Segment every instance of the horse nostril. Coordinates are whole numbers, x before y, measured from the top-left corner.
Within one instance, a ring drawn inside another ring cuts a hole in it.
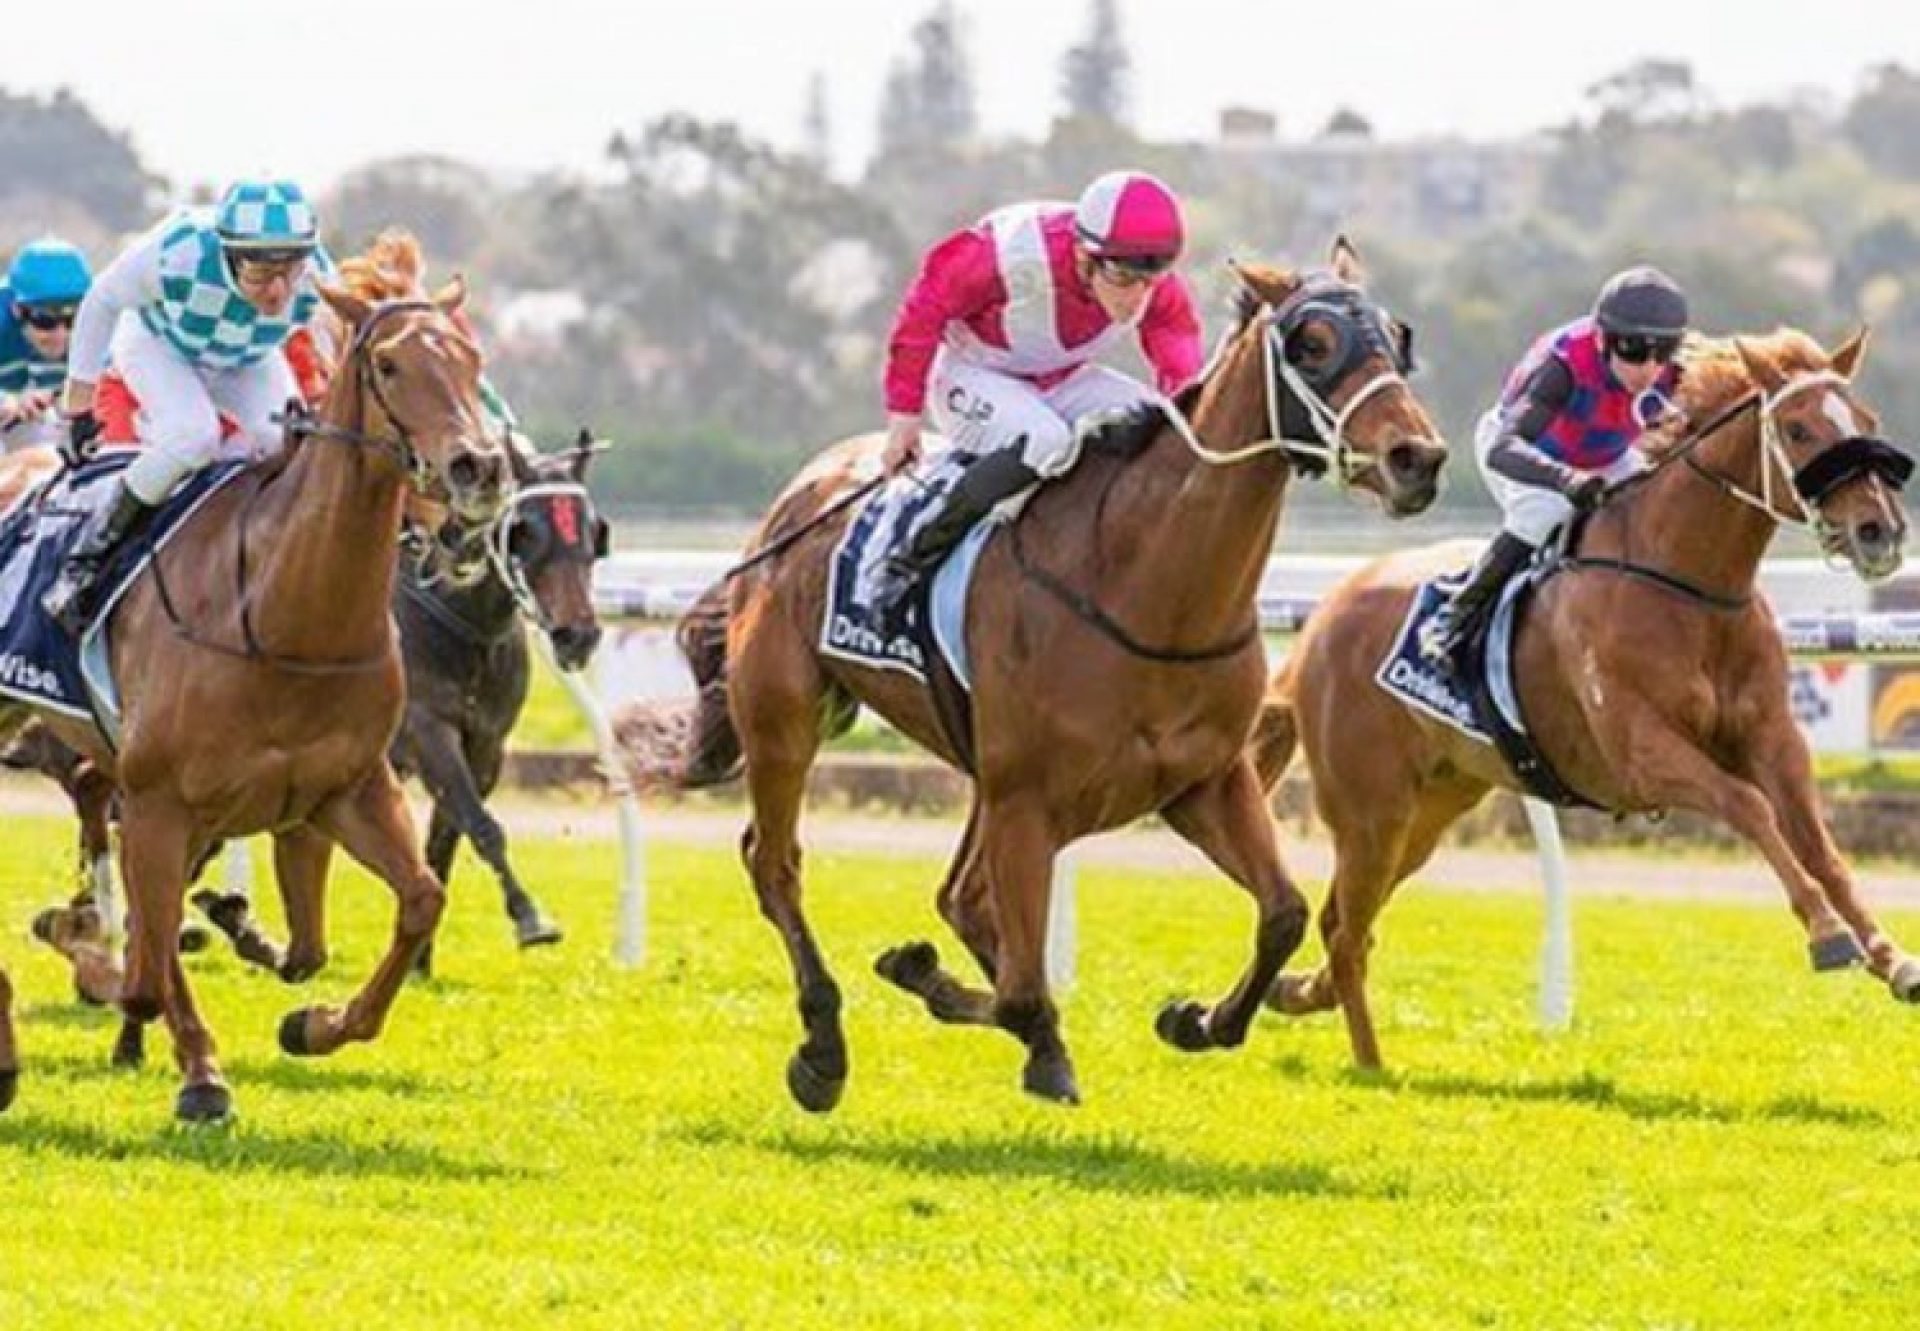
[[[1881,545],[1887,540],[1887,530],[1879,520],[1867,520],[1856,527],[1856,539],[1861,545],[1877,547]]]
[[[448,467],[448,475],[451,482],[462,489],[471,489],[479,479],[481,474],[481,463],[473,454],[462,452],[452,459]]]

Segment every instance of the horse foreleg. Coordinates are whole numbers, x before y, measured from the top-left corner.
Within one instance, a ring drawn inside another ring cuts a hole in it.
[[[1049,993],[1045,971],[1045,942],[1054,859],[1059,849],[1041,806],[1029,800],[1003,799],[986,803],[982,814],[979,852],[999,931],[994,1012],[996,1023],[1022,1040],[1029,1050],[1022,1085],[1031,1095],[1076,1105],[1081,1099],[1069,1054],[1060,1033],[1058,1013]]]
[[[393,934],[388,949],[365,986],[340,1010],[319,1006],[290,1012],[280,1025],[279,1038],[283,1050],[294,1055],[327,1055],[346,1043],[372,1041],[379,1034],[419,950],[430,941],[445,906],[445,891],[421,858],[411,817],[396,777],[383,758],[355,788],[323,803],[310,820],[317,830],[337,842],[348,854],[388,884],[397,897]]]
[[[126,973],[119,1003],[127,1019],[115,1049],[115,1063],[136,1062],[144,1025],[164,1013],[173,1036],[176,1058],[185,1078],[176,1103],[176,1115],[191,1122],[225,1116],[232,1101],[215,1062],[212,1038],[194,1008],[179,961],[178,942],[188,870],[194,851],[186,810],[160,801],[128,797],[121,835],[122,875],[129,901],[129,934]]]
[[[879,976],[921,999],[932,1016],[945,1023],[995,1025],[992,991],[969,986],[942,968],[937,948],[931,942],[918,941],[891,948],[874,962]],[[996,944],[984,879],[977,866],[979,810],[977,799],[937,899],[940,912],[979,960],[989,978],[994,974]]]
[[[1887,983],[1894,996],[1906,1002],[1920,1002],[1920,962],[1905,952],[1879,924],[1865,904],[1821,814],[1815,786],[1811,756],[1804,739],[1791,717],[1783,714],[1773,718],[1750,743],[1755,756],[1743,773],[1762,790],[1795,857],[1819,883],[1826,899],[1864,947],[1870,972]]]
[[[288,944],[274,969],[287,983],[299,983],[318,974],[327,964],[326,892],[330,862],[334,847],[332,840],[310,825],[283,829],[273,834],[275,875],[288,927]],[[273,946],[249,921],[256,938]]]
[[[508,859],[506,830],[486,807],[480,784],[469,763],[458,729],[437,717],[418,715],[418,709],[409,718],[409,737],[422,780],[434,797],[436,821],[444,814],[494,872],[500,887],[506,912],[514,925],[517,943],[523,947],[555,943],[563,937],[559,928],[549,921],[516,876]]]
[[[1866,959],[1858,939],[1785,838],[1772,801],[1752,782],[1725,770],[1687,738],[1656,721],[1628,718],[1626,723],[1647,725],[1650,733],[1635,737],[1632,793],[1649,805],[1686,808],[1717,817],[1761,852],[1785,889],[1791,908],[1808,933],[1810,957],[1815,970],[1841,969]]]
[[[18,1055],[12,1019],[13,992],[11,982],[5,970],[0,968],[0,1112],[4,1112],[14,1100],[17,1090],[19,1071]]]
[[[1167,1043],[1189,1052],[1243,1044],[1252,1020],[1287,960],[1295,953],[1304,935],[1309,915],[1308,904],[1283,867],[1260,780],[1253,763],[1243,755],[1225,772],[1188,791],[1163,811],[1169,825],[1253,896],[1258,910],[1254,954],[1248,967],[1228,995],[1211,1008],[1192,1000],[1169,1002],[1156,1019],[1156,1030]]]

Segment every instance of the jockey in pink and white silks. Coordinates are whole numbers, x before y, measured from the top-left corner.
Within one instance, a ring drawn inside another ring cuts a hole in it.
[[[1140,171],[1102,175],[1075,204],[1040,202],[1003,207],[931,248],[901,306],[891,335],[884,382],[889,424],[884,466],[895,473],[919,459],[925,418],[973,462],[905,548],[890,555],[875,602],[883,616],[894,617],[903,596],[996,504],[1070,469],[1078,454],[1077,422],[1092,414],[1123,410],[1153,400],[1154,391],[1094,359],[1129,338],[1136,338],[1163,394],[1172,395],[1192,382],[1203,364],[1202,334],[1189,288],[1171,269],[1185,243],[1181,205],[1166,184]]]

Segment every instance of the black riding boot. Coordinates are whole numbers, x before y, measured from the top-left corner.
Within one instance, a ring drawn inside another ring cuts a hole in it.
[[[906,597],[919,580],[931,574],[948,552],[963,539],[969,530],[999,503],[1036,483],[1040,477],[1021,457],[1023,439],[973,462],[941,502],[942,508],[916,531],[906,547],[888,556],[874,599],[875,616],[882,625],[901,628]]]
[[[1423,647],[1429,659],[1451,661],[1458,667],[1464,649],[1479,637],[1496,603],[1497,594],[1508,579],[1525,566],[1534,553],[1534,547],[1520,537],[1502,531],[1486,549],[1467,580],[1453,596],[1432,626],[1432,636]]]
[[[151,510],[120,480],[111,499],[88,515],[81,534],[65,559],[53,584],[42,597],[42,608],[68,632],[76,638],[84,627],[91,608],[95,581],[118,545],[139,526]]]

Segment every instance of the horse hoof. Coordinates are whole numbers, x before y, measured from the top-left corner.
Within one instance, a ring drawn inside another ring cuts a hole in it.
[[[73,980],[73,989],[76,1000],[84,1006],[97,1007],[107,1006],[112,1000],[98,995],[90,991],[76,974]]]
[[[1812,940],[1808,945],[1812,967],[1817,973],[1844,969],[1863,964],[1867,959],[1864,951],[1851,931],[1843,931]]]
[[[1890,989],[1896,999],[1908,1003],[1920,1003],[1920,959],[1909,957],[1901,960],[1894,968],[1888,980]]]
[[[34,916],[30,926],[32,936],[39,941],[53,947],[57,925],[64,912],[64,907],[49,907],[39,912]]]
[[[309,1045],[307,1030],[309,1014],[313,1009],[298,1009],[287,1013],[278,1026],[278,1043],[285,1053],[297,1057],[311,1056],[315,1051]]]
[[[270,966],[263,963],[263,968],[272,970],[282,982],[291,985],[301,984],[313,978],[323,969],[325,963],[309,959],[298,959],[290,956],[280,959]]]
[[[1154,1027],[1157,1034],[1166,1044],[1186,1052],[1202,1052],[1215,1047],[1207,1025],[1208,1010],[1205,1005],[1193,1000],[1167,1002],[1157,1015]]]
[[[523,949],[556,944],[562,941],[564,937],[563,931],[556,925],[544,919],[536,918],[527,922],[516,925],[516,935],[518,946]]]
[[[178,936],[178,952],[183,955],[196,954],[205,951],[210,942],[210,935],[206,929],[196,923],[186,923],[181,926]]]
[[[804,1109],[812,1113],[825,1113],[836,1107],[843,1094],[847,1079],[844,1073],[837,1077],[824,1074],[811,1065],[802,1053],[796,1052],[787,1065],[787,1083],[794,1100]]]
[[[231,1116],[232,1100],[230,1091],[224,1084],[213,1082],[189,1084],[181,1089],[176,1100],[176,1118],[185,1123],[210,1123],[223,1122]]]
[[[939,968],[939,959],[936,947],[929,942],[919,941],[891,948],[881,954],[874,962],[874,970],[880,977],[909,992],[916,992]]]
[[[116,1039],[111,1056],[111,1066],[122,1069],[138,1069],[144,1065],[144,1041],[143,1028],[134,1024],[124,1024]]]
[[[19,1074],[17,1069],[0,1070],[0,1112],[5,1112],[15,1100],[18,1086]]]
[[[1064,1054],[1030,1057],[1023,1073],[1023,1089],[1031,1095],[1055,1103],[1078,1106],[1082,1101],[1070,1062]]]

